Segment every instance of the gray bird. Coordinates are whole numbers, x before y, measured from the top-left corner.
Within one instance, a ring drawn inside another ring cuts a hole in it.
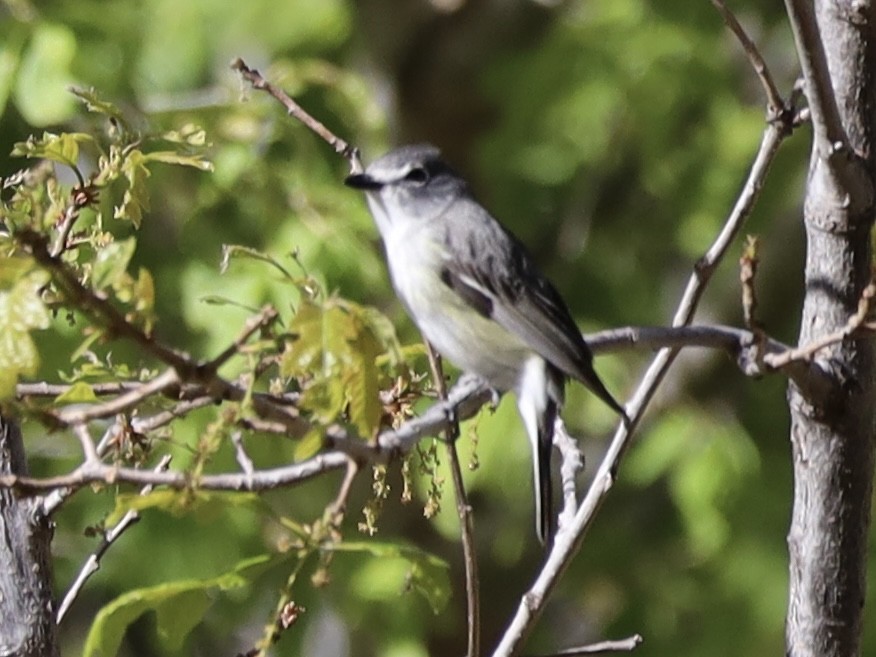
[[[564,400],[564,385],[568,376],[583,383],[629,423],[625,410],[608,391],[592,367],[592,354],[559,294],[537,268],[521,243],[472,197],[467,183],[441,159],[439,150],[430,144],[400,147],[373,162],[364,172],[348,176],[345,184],[363,190],[385,246],[387,260],[395,290],[419,329],[440,354],[463,370],[477,374],[498,392],[515,391],[518,409],[532,445],[537,536],[544,544],[551,534],[552,511],[550,459],[555,421]]]

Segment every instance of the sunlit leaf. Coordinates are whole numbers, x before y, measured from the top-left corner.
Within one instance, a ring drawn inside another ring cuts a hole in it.
[[[144,155],[144,162],[157,162],[187,166],[195,168],[204,171],[213,171],[213,165],[211,162],[204,160],[202,155],[188,155],[170,151],[158,151],[149,153]]]
[[[151,587],[129,591],[102,608],[97,614],[86,639],[83,653],[84,657],[111,657],[115,655],[129,626],[143,614],[150,610],[156,613],[158,634],[168,649],[179,649],[187,634],[199,623],[214,600],[216,591],[226,591],[244,587],[271,563],[272,557],[267,554],[240,562],[232,571],[214,578],[170,582]]]
[[[375,567],[373,574],[380,582],[370,578],[368,572],[361,571],[357,578],[369,580],[363,583],[372,593],[381,594],[385,597],[398,597],[409,585],[426,599],[434,613],[438,614],[446,608],[451,595],[450,568],[448,563],[432,554],[413,547],[383,542],[346,542],[331,547],[336,552],[366,553],[378,558],[380,562],[374,562]],[[394,579],[387,574],[393,570],[391,559],[398,559],[402,567],[399,572],[401,576]]]
[[[68,90],[85,104],[87,110],[91,112],[102,114],[113,119],[123,125],[127,125],[124,115],[116,105],[101,98],[98,92],[93,88],[86,89],[82,88],[72,87]]]
[[[18,375],[34,375],[39,365],[39,355],[30,334],[31,330],[46,329],[49,325],[49,315],[40,295],[40,290],[48,281],[48,274],[39,270],[34,270],[27,273],[10,286],[8,280],[6,289],[0,289],[0,371],[4,372],[0,380],[0,399],[12,396]],[[16,266],[5,263],[7,272]]]
[[[350,332],[347,339],[347,360],[343,378],[349,404],[349,416],[361,437],[369,438],[374,435],[378,427],[382,412],[382,405],[379,398],[379,374],[376,363],[377,357],[383,352],[381,345],[368,325],[361,323],[361,314],[357,312],[351,315]]]
[[[81,381],[73,384],[63,393],[55,398],[55,403],[60,404],[87,403],[95,402],[98,399],[94,392],[92,387],[86,383]]]
[[[127,276],[127,268],[136,248],[136,240],[133,236],[128,239],[112,242],[98,251],[93,267],[93,283],[95,288],[99,290],[118,285],[122,277]]]
[[[142,222],[143,212],[149,210],[149,199],[146,181],[151,174],[145,165],[145,159],[143,153],[138,150],[133,150],[127,156],[122,164],[121,171],[127,180],[128,184],[124,194],[122,204],[115,208],[114,217],[120,219],[126,219],[131,221],[138,229]]]
[[[272,256],[259,250],[250,247],[239,245],[223,245],[220,270],[223,274],[227,270],[231,260],[237,258],[251,259],[256,261],[268,263],[278,270],[286,278],[293,282],[294,278],[290,273],[278,260]]]
[[[16,143],[11,155],[33,158],[43,158],[72,167],[77,165],[79,157],[79,144],[94,141],[92,136],[82,133],[64,133],[57,135],[50,133],[44,133],[42,137],[38,139],[31,136],[27,141]]]
[[[307,432],[304,437],[295,442],[294,457],[296,461],[301,461],[310,458],[318,453],[323,444],[323,431],[319,428],[315,428]]]
[[[258,502],[258,496],[253,493],[219,493],[201,490],[196,491],[186,490],[157,490],[145,495],[133,494],[119,494],[116,498],[115,507],[105,521],[106,526],[111,526],[119,522],[128,511],[142,511],[148,509],[158,509],[179,516],[200,510],[204,510],[207,505],[216,505],[220,507],[249,505]]]
[[[162,139],[174,143],[186,144],[200,147],[205,146],[207,142],[205,130],[199,126],[194,124],[187,124],[178,130],[167,131],[161,135]]]

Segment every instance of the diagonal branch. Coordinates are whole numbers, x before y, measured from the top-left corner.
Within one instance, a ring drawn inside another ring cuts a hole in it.
[[[286,109],[288,114],[294,117],[329,144],[337,153],[349,161],[353,173],[362,172],[358,149],[336,135],[323,124],[307,112],[295,101],[282,90],[263,78],[258,70],[248,67],[241,58],[237,58],[231,63],[231,68],[236,71],[256,89],[265,91],[279,101]]]
[[[494,653],[494,657],[507,657],[517,653],[543,612],[547,600],[563,573],[579,550],[600,506],[614,483],[621,460],[629,446],[631,434],[641,419],[646,408],[679,352],[678,348],[663,348],[649,366],[632,398],[626,406],[631,421],[629,426],[620,425],[597,471],[593,482],[580,506],[573,522],[566,530],[558,532],[555,542],[542,569],[530,589],[525,595]],[[725,255],[753,208],[779,146],[793,127],[780,117],[779,121],[769,120],[758,151],[740,196],[715,241],[695,266],[672,322],[673,327],[689,325],[712,274]]]
[[[103,556],[121,535],[129,528],[139,520],[139,513],[135,510],[129,510],[118,523],[106,531],[98,547],[89,557],[61,602],[56,615],[56,623],[60,624],[89,578],[100,569],[100,562]],[[161,472],[166,470],[171,460],[170,455],[165,455],[153,471]],[[147,484],[142,488],[140,495],[147,495],[153,488],[153,484]]]
[[[768,111],[768,116],[776,118],[785,110],[785,103],[766,64],[764,59],[756,45],[748,35],[734,14],[727,7],[723,0],[711,0],[713,4],[721,15],[725,23],[738,39],[750,61],[755,72],[763,87],[767,99]]]

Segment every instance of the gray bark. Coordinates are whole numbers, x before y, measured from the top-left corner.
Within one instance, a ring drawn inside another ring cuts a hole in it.
[[[792,522],[788,538],[790,557],[790,595],[786,629],[787,656],[851,657],[859,654],[866,581],[866,558],[874,462],[874,353],[872,337],[844,342],[820,353],[813,364],[812,386],[790,385],[791,435],[795,486]],[[876,126],[876,51],[874,47],[874,9],[867,0],[815,1],[815,16],[825,58],[816,50],[808,53],[816,74],[807,73],[807,92],[813,112],[814,141],[804,213],[807,238],[806,285],[799,341],[804,344],[844,326],[857,309],[860,297],[872,274],[870,233],[874,216],[874,176],[873,137]],[[828,75],[819,77],[818,65],[826,59]],[[828,94],[818,100],[818,85]],[[814,106],[826,98],[829,102],[820,109]],[[798,48],[802,37],[797,26]]]
[[[52,536],[51,520],[44,516],[40,499],[20,497],[10,488],[0,488],[0,657],[54,657],[59,655],[54,614],[50,549]],[[27,469],[22,439],[18,425],[0,416],[0,474],[26,474]]]

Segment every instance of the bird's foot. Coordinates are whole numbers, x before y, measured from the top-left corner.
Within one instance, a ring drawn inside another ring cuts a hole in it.
[[[456,407],[453,403],[446,402],[444,408],[446,423],[445,435],[449,443],[450,442],[454,442],[460,437],[459,423],[459,419]]]

